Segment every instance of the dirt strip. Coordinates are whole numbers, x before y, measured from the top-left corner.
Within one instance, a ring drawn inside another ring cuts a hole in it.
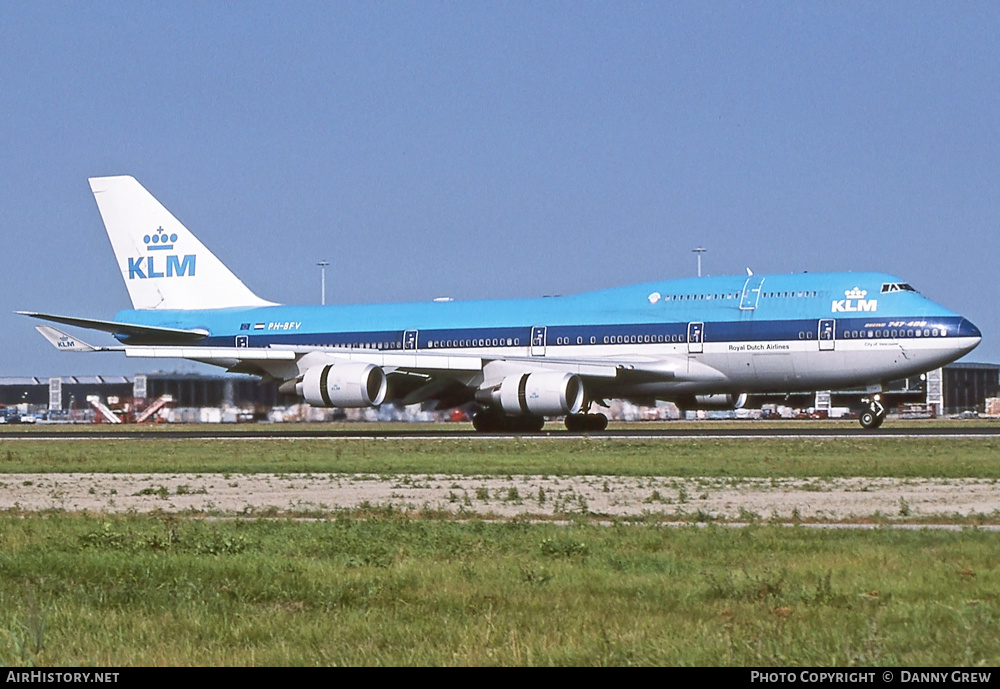
[[[429,475],[382,476],[334,474],[79,474],[0,474],[0,510],[41,511],[49,510],[86,511],[95,513],[202,512],[217,514],[301,513],[315,514],[362,507],[389,507],[409,511],[428,509],[469,515],[524,516],[557,516],[589,514],[617,517],[694,515],[735,520],[769,518],[844,521],[874,517],[892,519],[931,517],[1000,516],[1000,484],[991,479],[908,479],[882,478],[744,479],[588,476],[570,477],[515,476],[506,478]]]

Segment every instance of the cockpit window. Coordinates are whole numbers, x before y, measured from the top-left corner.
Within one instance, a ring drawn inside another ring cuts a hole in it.
[[[881,293],[900,292],[917,292],[913,287],[906,283],[883,283],[881,287]]]

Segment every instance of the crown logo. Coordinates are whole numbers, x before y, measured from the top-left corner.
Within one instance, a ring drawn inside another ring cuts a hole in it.
[[[152,251],[164,251],[173,249],[173,243],[177,241],[178,237],[176,233],[168,235],[160,226],[153,235],[144,235],[143,240],[146,245],[147,250]]]
[[[851,290],[845,291],[845,295],[847,299],[864,299],[868,292],[857,287],[856,287]]]

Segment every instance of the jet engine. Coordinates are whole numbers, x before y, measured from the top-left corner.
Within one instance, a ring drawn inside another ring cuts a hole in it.
[[[693,395],[676,401],[677,406],[681,409],[693,411],[698,410],[733,410],[740,409],[745,405],[747,398],[747,393],[742,393],[737,395],[725,394]]]
[[[507,415],[521,415],[552,416],[578,413],[583,403],[584,393],[582,379],[577,375],[566,372],[537,372],[533,373],[510,376],[503,379],[500,385],[492,389],[480,391],[476,398],[481,402],[498,407]]]
[[[385,398],[387,389],[387,380],[384,371],[374,364],[359,362],[339,362],[307,369],[301,381],[296,386],[296,391],[310,405],[318,407],[340,407],[345,408],[379,406]]]

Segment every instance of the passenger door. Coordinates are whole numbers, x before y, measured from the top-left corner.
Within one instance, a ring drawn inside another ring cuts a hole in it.
[[[819,351],[833,351],[835,348],[836,327],[834,319],[820,319],[818,326]]]
[[[531,328],[530,351],[531,356],[545,356],[546,346],[546,336],[547,328],[544,326],[535,326]]]
[[[692,322],[688,324],[687,336],[688,346],[688,352],[692,354],[703,352],[703,344],[704,322]]]

